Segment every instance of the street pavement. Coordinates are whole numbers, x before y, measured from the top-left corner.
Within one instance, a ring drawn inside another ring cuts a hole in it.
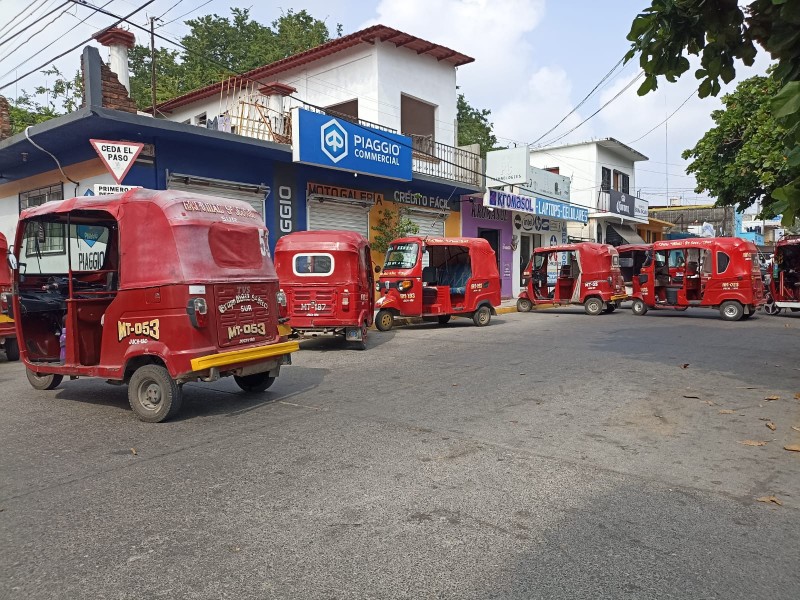
[[[344,349],[333,339],[308,340],[268,393],[240,394],[231,380],[184,386],[184,409],[176,420],[161,424],[139,423],[128,408],[126,388],[91,379],[66,381],[54,392],[30,389],[20,364],[0,362],[0,598],[219,599],[505,598],[512,599],[641,598],[798,599],[800,591],[800,455],[783,448],[800,442],[800,369],[800,315],[762,316],[738,323],[723,322],[715,311],[655,312],[636,318],[626,309],[592,318],[573,308],[522,314],[500,314],[485,329],[459,318],[446,325],[418,324],[370,334],[367,352]],[[773,495],[780,504],[757,501]]]

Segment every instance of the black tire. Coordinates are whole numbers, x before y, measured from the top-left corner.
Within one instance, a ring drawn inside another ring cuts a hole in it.
[[[18,361],[20,355],[18,342],[16,338],[6,338],[5,345],[5,350],[8,362],[13,362]]]
[[[451,319],[451,315],[442,315],[438,316],[438,322],[440,325],[444,325],[448,324]]]
[[[393,315],[391,311],[387,309],[382,309],[378,311],[376,316],[375,321],[376,328],[380,331],[384,332],[388,331],[392,329],[394,323],[394,319]]]
[[[594,316],[602,313],[604,308],[603,306],[603,302],[600,298],[596,297],[590,297],[584,302],[584,307],[586,314]]]
[[[263,372],[245,376],[238,376],[234,375],[234,380],[239,387],[245,392],[256,393],[264,392],[266,390],[273,384],[276,378],[268,375],[268,372]]]
[[[34,389],[41,390],[53,390],[60,384],[63,379],[63,375],[57,374],[38,374],[30,369],[26,369],[26,375],[30,384]]]
[[[476,326],[481,327],[485,326],[489,324],[491,319],[491,309],[485,305],[478,308],[473,314],[473,321]]]
[[[526,298],[519,298],[517,302],[517,312],[527,312],[531,311],[533,304],[530,299]]]
[[[358,350],[363,351],[367,349],[367,345],[368,327],[366,323],[364,323],[361,328],[361,335],[362,339],[359,341],[350,342],[352,348]]]
[[[182,401],[181,389],[177,383],[170,375],[166,368],[160,365],[150,364],[138,368],[133,374],[129,382],[128,393],[129,405],[140,420],[151,423],[161,422],[174,416],[179,412]]]
[[[741,319],[744,314],[744,307],[738,301],[730,300],[722,303],[719,309],[722,319],[729,321],[737,321]]]
[[[635,298],[632,302],[631,310],[632,314],[636,316],[640,316],[646,314],[648,310],[647,306],[640,298]]]
[[[741,320],[747,320],[751,318],[756,313],[746,313],[746,312],[742,315]]]
[[[766,302],[763,307],[765,313],[769,315],[776,315],[781,312],[781,308],[776,305],[774,300],[771,295],[768,295]]]
[[[608,313],[613,313],[616,309],[617,307],[615,303],[610,302],[606,304],[605,312]]]

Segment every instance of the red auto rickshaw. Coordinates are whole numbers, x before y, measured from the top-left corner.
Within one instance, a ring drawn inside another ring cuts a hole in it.
[[[800,235],[783,236],[775,245],[772,266],[772,271],[768,276],[769,281],[767,287],[768,291],[764,311],[771,315],[779,314],[784,307],[794,312],[800,311]]]
[[[587,314],[596,315],[602,312],[613,312],[627,298],[619,264],[619,256],[614,246],[590,242],[536,248],[523,274],[522,284],[525,288],[520,293],[517,303],[517,311],[528,312],[535,306],[551,306],[583,305]]]
[[[244,202],[173,191],[134,189],[119,195],[83,197],[48,203],[24,210],[19,219],[13,257],[15,291],[13,302],[22,357],[32,387],[42,390],[54,389],[65,377],[98,377],[127,385],[130,405],[141,421],[160,422],[179,412],[183,384],[194,380],[211,381],[230,374],[243,391],[258,392],[268,389],[299,344],[279,328],[280,312],[286,308],[267,246],[268,233],[259,214]]]
[[[750,318],[765,301],[757,248],[753,243],[739,238],[686,238],[688,239],[656,241],[653,245],[651,253],[634,285],[632,311],[634,315],[644,315],[649,308],[683,311],[690,307],[718,308],[723,319],[733,321]]]
[[[2,258],[2,264],[0,264],[0,346],[5,352],[8,361],[17,361],[19,358],[19,347],[17,341],[14,321],[10,316],[10,304],[12,300],[12,278],[11,270],[6,259],[9,252],[8,244],[4,234],[0,233],[0,255]]]
[[[638,277],[652,247],[651,244],[624,244],[616,247],[619,257],[620,271],[625,285],[626,293],[630,298],[633,294],[634,282],[638,281]]]
[[[383,331],[391,330],[395,317],[419,317],[438,320],[439,324],[446,324],[452,316],[470,317],[476,326],[487,326],[501,302],[500,280],[495,252],[487,240],[480,238],[443,238],[407,237],[394,240],[389,246],[378,286],[381,295],[377,302],[376,328]]]
[[[295,336],[331,334],[340,336],[360,349],[366,349],[368,327],[373,324],[374,304],[374,278],[369,242],[361,234],[349,231],[328,230],[324,231],[300,231],[280,237],[275,248],[275,264],[281,287],[287,298],[289,323]]]

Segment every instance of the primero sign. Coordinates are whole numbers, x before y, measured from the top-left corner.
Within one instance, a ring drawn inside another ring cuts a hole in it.
[[[143,143],[111,141],[105,140],[89,139],[90,142],[112,176],[119,185],[131,168],[144,145]]]

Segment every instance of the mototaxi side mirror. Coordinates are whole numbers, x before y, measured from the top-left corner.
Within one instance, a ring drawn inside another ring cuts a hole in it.
[[[640,284],[644,284],[647,283],[648,279],[648,274],[646,273],[642,273],[640,274],[639,275],[639,282]]]
[[[13,271],[17,270],[18,266],[18,262],[15,255],[11,252],[9,251],[7,255],[7,261],[9,268]]]

